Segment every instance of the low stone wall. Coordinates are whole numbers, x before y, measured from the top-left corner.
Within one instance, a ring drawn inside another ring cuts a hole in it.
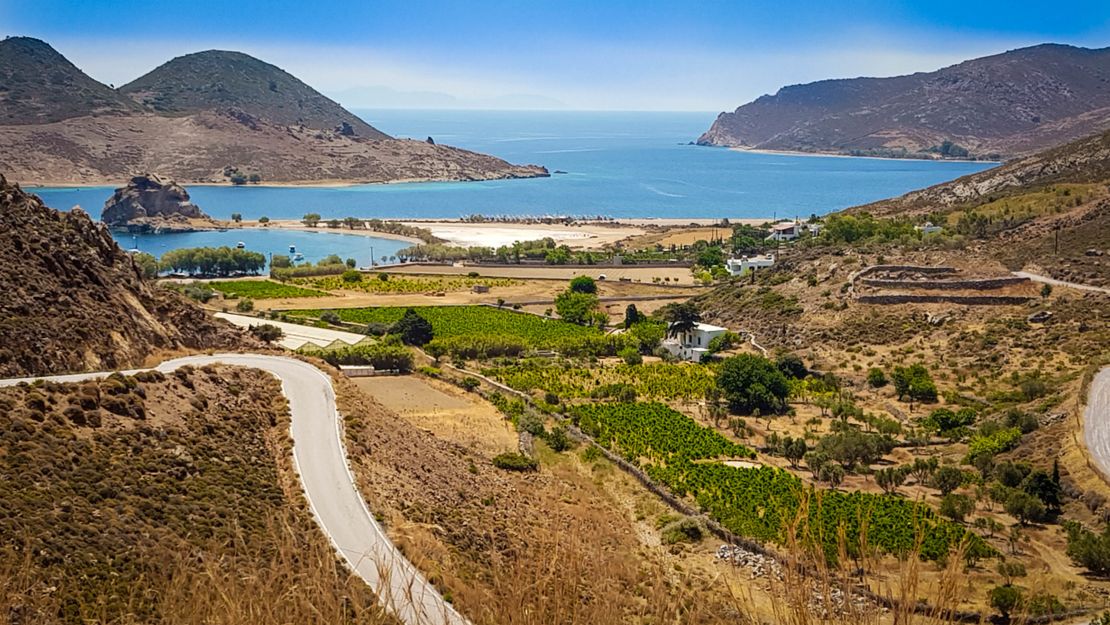
[[[857,295],[856,300],[861,303],[868,304],[878,304],[882,305],[910,303],[947,303],[965,305],[1021,305],[1033,299],[1025,296],[949,295],[882,294],[880,295]]]
[[[957,269],[952,267],[938,266],[893,265],[873,265],[860,270],[853,274],[849,279],[850,282],[871,274],[882,271],[899,272],[912,272],[924,275],[943,275],[957,273]]]
[[[1004,276],[993,278],[956,280],[924,280],[920,281],[872,278],[863,278],[859,280],[862,284],[878,288],[895,289],[950,290],[992,290],[1012,285],[1030,282],[1028,278],[1016,276]]]

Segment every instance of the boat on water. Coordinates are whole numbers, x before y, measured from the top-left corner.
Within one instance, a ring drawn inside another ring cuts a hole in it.
[[[295,261],[303,261],[305,257],[304,256],[303,254],[298,252],[294,254],[293,259]]]
[[[289,248],[289,253],[291,254],[295,254],[297,253],[295,245],[290,245]]]
[[[245,248],[245,244],[243,241],[239,241],[238,243],[237,241],[236,248],[239,249],[243,249]]]

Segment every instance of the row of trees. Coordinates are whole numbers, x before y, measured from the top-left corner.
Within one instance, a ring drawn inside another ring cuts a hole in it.
[[[224,246],[216,248],[211,247],[183,248],[167,252],[161,257],[160,268],[165,271],[195,275],[223,277],[246,274],[258,274],[265,267],[266,261],[262,253]]]

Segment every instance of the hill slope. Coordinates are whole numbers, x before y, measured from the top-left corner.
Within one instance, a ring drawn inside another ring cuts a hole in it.
[[[962,147],[973,156],[1000,155],[1004,157],[1029,153],[1110,128],[1110,48],[1093,49],[1047,44],[971,60],[933,72],[886,78],[861,78],[823,81],[785,87],[776,94],[761,97],[717,118],[711,128],[698,139],[698,144],[796,151],[888,155],[939,156],[946,140],[958,146],[942,155],[963,157]]]
[[[0,377],[5,377],[136,366],[155,351],[186,348],[235,347],[245,341],[240,332],[214,319],[178,295],[146,283],[132,258],[115,244],[106,228],[78,209],[65,213],[46,207],[38,197],[25,193],[0,176],[0,267],[0,290],[6,294],[0,301]]]
[[[118,90],[158,113],[181,114],[233,108],[276,124],[291,126],[304,125],[314,129],[331,130],[347,123],[356,136],[373,139],[388,139],[388,135],[374,128],[293,76],[279,68],[239,52],[210,50],[175,58]]]
[[[12,37],[0,42],[0,124],[36,124],[54,122],[83,115],[125,114],[138,112],[143,108],[111,88],[92,79],[43,41],[25,37]]]
[[[279,68],[240,53],[212,51],[178,57],[117,91],[90,79],[44,42],[21,37],[0,40],[0,165],[10,178],[28,184],[119,184],[142,172],[156,172],[184,183],[227,183],[234,174],[257,174],[262,182],[295,183],[442,180],[460,181],[547,176],[547,169],[536,165],[517,166],[491,156],[418,141],[392,139]]]

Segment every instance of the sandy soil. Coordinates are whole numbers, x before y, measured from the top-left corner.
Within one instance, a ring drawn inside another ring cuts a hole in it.
[[[354,230],[346,228],[332,229],[323,224],[313,228],[306,226],[298,220],[271,220],[268,226],[258,225],[254,223],[246,224],[236,224],[232,222],[227,222],[227,227],[233,229],[237,228],[268,229],[278,229],[337,234],[357,235],[401,241],[414,244],[422,243],[421,239],[395,234],[363,229]]]
[[[443,382],[414,376],[354,378],[355,385],[389,410],[395,412],[415,426],[430,431],[438,437],[473,448],[491,457],[501,452],[514,450],[517,445],[517,436],[512,427],[493,406],[477,395]]]
[[[511,244],[516,241],[534,240],[549,237],[555,240],[558,244],[577,249],[591,249],[603,247],[628,237],[644,233],[640,227],[615,227],[597,224],[550,225],[538,224],[474,223],[444,220],[440,221],[412,221],[403,223],[430,229],[435,236],[445,239],[455,245],[496,247]]]

